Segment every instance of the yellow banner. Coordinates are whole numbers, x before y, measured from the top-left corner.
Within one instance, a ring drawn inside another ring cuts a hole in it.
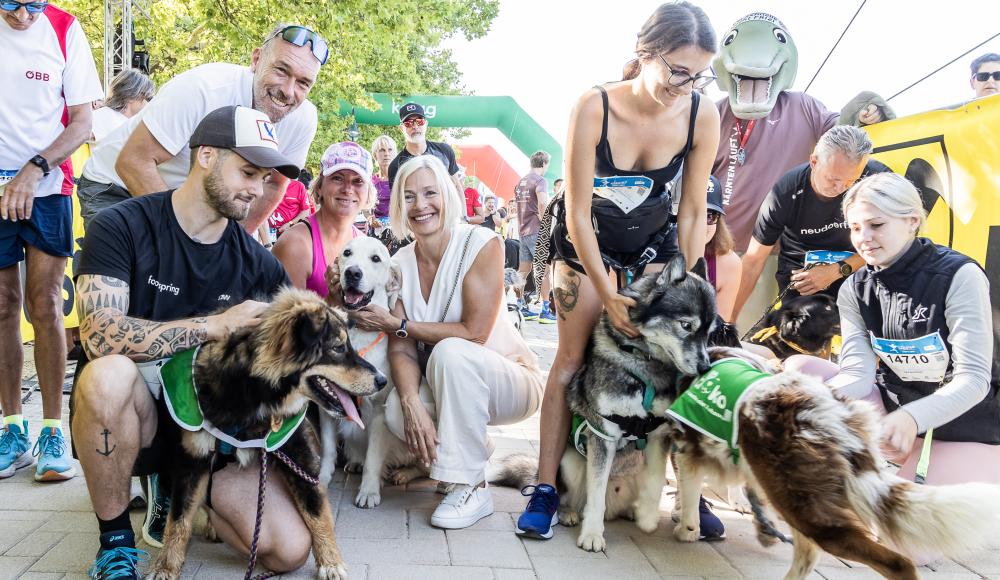
[[[75,290],[72,277],[73,260],[80,250],[80,243],[84,235],[83,224],[80,214],[78,198],[75,194],[72,198],[73,204],[73,218],[74,256],[67,260],[63,283],[63,289],[65,324],[65,328],[73,328],[79,326],[79,322],[75,302]],[[89,146],[84,144],[72,156],[75,177],[79,177],[84,164],[90,155]],[[20,329],[23,343],[34,339],[33,329],[26,315],[26,311],[23,307]],[[24,261],[19,266],[21,270],[22,294],[25,277]]]

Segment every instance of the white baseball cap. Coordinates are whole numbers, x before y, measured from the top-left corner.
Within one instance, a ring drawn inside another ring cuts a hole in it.
[[[328,176],[339,170],[346,169],[353,171],[363,178],[367,184],[371,186],[371,178],[373,171],[373,162],[370,153],[360,145],[354,142],[348,141],[330,145],[324,153],[321,159],[321,171],[324,176]]]
[[[193,149],[199,146],[209,146],[228,149],[233,151],[252,164],[262,168],[274,169],[291,179],[296,179],[299,174],[299,168],[279,152],[275,127],[266,114],[257,110],[240,106],[227,106],[215,110],[205,116],[196,128],[189,141],[189,146]]]

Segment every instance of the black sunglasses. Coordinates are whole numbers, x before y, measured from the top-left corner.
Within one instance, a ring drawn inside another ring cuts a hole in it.
[[[298,47],[302,47],[309,43],[313,56],[323,65],[326,63],[329,55],[329,48],[327,42],[317,33],[303,26],[294,25],[288,26],[276,32],[267,39],[265,43],[279,36],[284,40]]]
[[[1000,81],[1000,71],[996,71],[992,72],[981,72],[974,75],[975,80],[981,82],[986,82],[992,77],[993,80]]]
[[[701,89],[706,87],[718,78],[713,74],[701,74],[694,76],[682,71],[675,71],[673,67],[668,63],[662,55],[657,55],[671,74],[668,78],[668,84],[675,87],[682,87],[688,83],[692,84],[693,90]]]

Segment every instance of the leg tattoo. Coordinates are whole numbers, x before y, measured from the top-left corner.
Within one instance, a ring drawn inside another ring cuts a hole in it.
[[[554,297],[558,304],[557,313],[561,319],[566,320],[566,313],[571,312],[577,304],[579,299],[580,277],[578,273],[571,269],[567,268],[564,275],[566,279],[560,280],[559,286],[554,291]]]

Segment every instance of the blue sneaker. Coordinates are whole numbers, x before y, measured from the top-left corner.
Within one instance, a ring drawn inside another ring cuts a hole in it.
[[[36,481],[50,482],[67,480],[75,477],[75,468],[71,459],[66,453],[66,443],[60,428],[55,427],[43,428],[34,446],[33,453],[38,459],[35,476]]]
[[[525,304],[521,308],[521,313],[524,320],[535,320],[539,318],[539,313],[531,310]]]
[[[162,549],[162,541],[165,530],[170,509],[171,498],[161,488],[158,474],[148,475],[146,492],[147,508],[146,516],[142,528],[142,538],[151,546]]]
[[[31,447],[31,443],[27,435],[27,420],[20,426],[15,424],[5,425],[0,435],[0,479],[12,477],[18,469],[33,465],[35,461],[33,456],[29,451]]]
[[[721,521],[710,509],[711,505],[702,495],[699,499],[700,533],[699,540],[709,542],[725,540],[725,528]]]
[[[112,531],[101,535],[101,548],[98,552],[94,564],[88,571],[89,577],[95,580],[139,580],[142,576],[139,571],[139,566],[149,558],[147,552],[134,548],[134,536],[131,530]]]
[[[552,528],[558,521],[557,511],[559,506],[559,495],[552,486],[545,484],[534,486],[525,486],[520,493],[531,498],[525,510],[518,519],[516,530],[518,535],[540,539],[550,539],[554,532]]]
[[[542,324],[555,324],[557,321],[556,316],[548,307],[544,307],[538,316],[537,321]]]

